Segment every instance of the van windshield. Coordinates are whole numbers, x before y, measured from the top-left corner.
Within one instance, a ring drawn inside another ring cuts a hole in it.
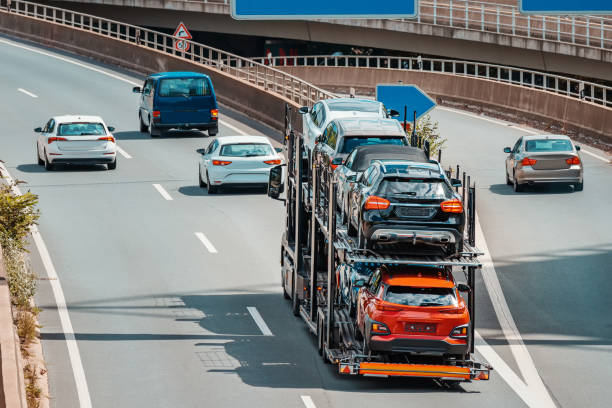
[[[374,145],[385,144],[402,145],[406,145],[406,138],[400,136],[398,137],[391,137],[369,136],[348,136],[343,138],[342,146],[338,152],[341,153],[348,154],[356,147],[364,145]]]
[[[192,96],[207,96],[211,93],[208,81],[206,78],[201,77],[197,78],[172,78],[162,79],[159,88],[159,95],[162,97],[176,97],[183,96],[187,97]]]

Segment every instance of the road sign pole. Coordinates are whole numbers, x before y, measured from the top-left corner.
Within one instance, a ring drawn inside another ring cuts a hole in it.
[[[404,105],[404,126],[403,126],[406,133],[407,129],[407,105]]]

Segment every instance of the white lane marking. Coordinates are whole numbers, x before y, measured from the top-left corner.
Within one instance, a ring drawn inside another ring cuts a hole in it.
[[[583,149],[581,149],[581,153],[584,153],[598,159],[603,161],[607,163],[610,163],[611,159],[610,158],[606,158],[602,156],[596,154]]]
[[[253,319],[261,331],[264,336],[273,336],[273,334],[269,328],[256,308],[257,307],[253,307],[249,306],[247,309],[251,315]]]
[[[165,189],[159,184],[153,184],[153,187],[161,194],[163,198],[169,201],[172,201],[173,199]]]
[[[202,232],[195,232],[196,237],[201,241],[210,253],[216,253],[218,252],[211,242],[208,239]]]
[[[316,406],[313,401],[311,397],[306,395],[303,395],[302,394],[301,399],[306,408],[316,408]]]
[[[50,256],[46,245],[36,225],[31,228],[32,236],[40,255],[47,274],[48,279],[51,286],[60,319],[61,326],[66,340],[69,356],[76,385],[80,408],[92,408],[92,404],[82,362],[67,307],[65,298],[61,284],[55,268]],[[5,178],[12,184],[14,180],[4,165],[0,162],[0,168]],[[15,195],[22,195],[18,186],[14,185],[12,190]]]
[[[37,95],[22,88],[18,88],[17,90],[33,98],[38,98],[38,96]]]
[[[233,125],[225,121],[220,121],[220,122],[223,126],[227,127],[240,134],[241,135],[249,135],[249,134]]]
[[[142,84],[128,79],[94,67],[75,61],[71,59],[33,48],[14,43],[0,38],[0,43],[26,50],[35,53],[59,60],[96,72],[121,81],[135,86],[139,86]],[[219,120],[219,123],[237,132],[242,135],[247,135],[249,134],[234,126],[224,121]]]
[[[116,145],[116,148],[119,153],[125,158],[128,159],[132,159],[132,156],[129,154],[118,145]]]
[[[481,274],[503,333],[509,344],[509,347],[516,361],[521,373],[530,396],[530,402],[527,404],[532,407],[554,407],[556,406],[544,385],[530,354],[525,345],[511,313],[503,292],[479,221],[479,217],[476,215],[476,240],[479,248],[484,254],[481,258],[482,266],[482,270]],[[507,382],[512,388],[512,379],[508,379],[502,375]],[[517,389],[517,394],[521,395]]]

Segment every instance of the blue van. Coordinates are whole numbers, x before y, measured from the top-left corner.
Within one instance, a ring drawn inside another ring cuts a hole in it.
[[[153,137],[161,136],[170,129],[190,129],[207,130],[209,137],[218,134],[218,106],[210,77],[204,74],[193,72],[164,72],[150,75],[146,79],[142,88],[134,87],[132,92],[141,94],[139,112],[139,128],[141,132],[147,132]]]

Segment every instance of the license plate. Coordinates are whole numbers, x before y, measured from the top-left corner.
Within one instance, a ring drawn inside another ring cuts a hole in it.
[[[405,331],[411,333],[435,333],[437,325],[436,324],[420,323],[405,323]]]
[[[428,218],[432,216],[435,210],[429,207],[413,207],[403,206],[396,209],[398,215],[405,217],[415,217]]]

